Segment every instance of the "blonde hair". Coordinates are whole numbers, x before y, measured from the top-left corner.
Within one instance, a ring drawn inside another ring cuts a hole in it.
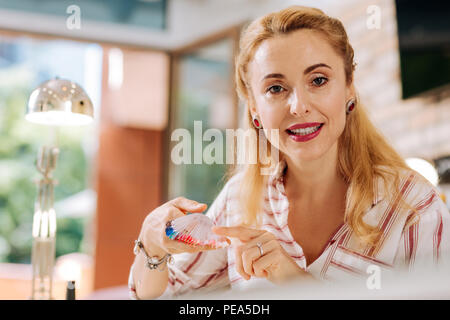
[[[354,109],[347,117],[347,122],[344,130],[338,141],[338,170],[349,185],[346,197],[346,205],[345,220],[362,241],[374,246],[380,234],[380,230],[367,224],[363,220],[363,215],[366,210],[371,207],[375,190],[374,179],[377,175],[383,178],[386,191],[392,186],[397,187],[400,183],[399,169],[410,169],[402,158],[387,142],[370,121],[360,102],[357,98]],[[258,47],[264,40],[295,31],[301,29],[309,29],[318,31],[324,34],[331,45],[343,60],[347,85],[352,84],[355,65],[353,61],[354,55],[353,49],[349,42],[345,29],[340,21],[327,15],[319,9],[297,6],[293,6],[277,12],[271,13],[252,22],[242,33],[240,41],[240,49],[235,61],[235,80],[239,97],[246,103],[246,115],[245,127],[257,130],[253,127],[249,105],[253,100],[247,81],[247,71],[248,65]],[[260,174],[261,164],[258,160],[256,164],[246,164],[241,167],[234,167],[228,173],[228,177],[241,172],[240,187],[241,208],[244,210],[243,223],[249,225],[259,221],[258,213],[261,207],[261,201],[247,201],[251,199],[261,199],[263,185],[267,182],[267,177]],[[255,134],[258,138],[257,145],[259,147],[259,135]]]

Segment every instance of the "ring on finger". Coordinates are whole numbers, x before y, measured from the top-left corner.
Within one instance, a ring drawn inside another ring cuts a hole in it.
[[[264,251],[262,247],[262,244],[259,242],[257,242],[256,245],[258,248],[260,252],[260,256],[263,256],[264,255]]]

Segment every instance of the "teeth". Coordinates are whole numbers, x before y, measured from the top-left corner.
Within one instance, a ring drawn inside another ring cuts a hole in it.
[[[320,126],[319,124],[318,126],[314,127],[304,128],[289,130],[290,131],[295,134],[305,135],[310,134],[318,130]]]

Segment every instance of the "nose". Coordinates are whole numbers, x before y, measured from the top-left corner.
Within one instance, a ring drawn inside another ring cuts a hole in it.
[[[300,116],[308,114],[311,111],[309,105],[307,97],[305,94],[301,94],[299,90],[294,90],[288,102],[289,102],[290,113],[295,116]]]

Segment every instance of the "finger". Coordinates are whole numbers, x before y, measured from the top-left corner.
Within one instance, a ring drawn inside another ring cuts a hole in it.
[[[255,271],[253,265],[254,261],[258,259],[262,256],[278,248],[279,244],[277,240],[273,238],[272,234],[267,232],[254,239],[244,245],[242,250],[243,254],[243,266],[246,273],[256,276]],[[259,242],[261,245],[261,251],[258,246]]]
[[[235,250],[235,259],[236,269],[237,273],[241,275],[244,279],[248,280],[252,277],[244,271],[242,260],[242,255],[241,251],[239,247],[238,246]]]
[[[260,258],[256,260],[253,264],[253,267],[255,271],[255,276],[260,276],[267,277],[279,267],[279,263],[281,259],[281,252],[277,250],[275,250],[266,254]]]
[[[221,226],[213,226],[212,231],[217,234],[228,237],[233,237],[238,238],[243,241],[248,241],[254,238],[259,236],[265,232],[267,231],[263,230],[260,230],[246,227],[242,226],[229,227]]]
[[[206,209],[207,205],[202,203],[197,202],[183,197],[179,197],[169,201],[170,204],[178,209],[184,213],[189,212],[193,212],[198,213],[202,212]]]
[[[254,276],[253,263],[256,260],[260,257],[260,252],[258,247],[254,246],[246,250],[242,253],[242,262],[244,271],[248,274]]]
[[[267,277],[268,273],[263,269],[259,268],[258,261],[263,257],[270,254],[274,251],[278,249],[280,246],[277,240],[273,239],[265,243],[263,243],[261,247],[263,252],[263,255],[254,260],[253,265],[253,271],[255,276],[258,277]]]
[[[258,247],[258,243],[263,244],[273,240],[277,242],[277,241],[273,234],[269,232],[263,232],[263,233],[256,237],[252,239],[245,243],[243,247],[244,247],[242,251],[244,251],[253,247]]]
[[[258,278],[267,278],[268,276],[268,272],[266,270],[262,269],[255,269],[254,267],[254,276]]]

